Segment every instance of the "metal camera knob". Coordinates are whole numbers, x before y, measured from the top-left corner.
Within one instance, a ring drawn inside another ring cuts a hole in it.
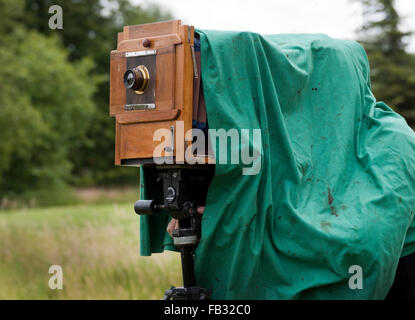
[[[127,70],[124,75],[123,82],[124,80],[124,85],[126,89],[130,89],[134,91],[138,94],[143,94],[147,88],[149,84],[150,77],[148,69],[143,65],[140,65],[140,66]]]

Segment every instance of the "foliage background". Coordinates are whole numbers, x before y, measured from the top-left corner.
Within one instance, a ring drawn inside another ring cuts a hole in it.
[[[123,25],[138,24],[171,19],[170,15],[155,6],[139,7],[126,0],[90,0],[86,1],[40,0],[0,0],[0,90],[0,199],[16,198],[26,204],[35,198],[36,205],[63,204],[69,201],[71,190],[67,186],[83,186],[137,183],[137,173],[135,169],[114,167],[114,120],[108,114],[109,92],[109,54],[116,46],[117,32],[122,30]],[[50,30],[48,24],[50,15],[47,10],[53,4],[61,5],[64,15],[64,30]]]
[[[377,99],[385,102],[406,118],[409,125],[414,129],[415,127],[415,54],[411,54],[407,52],[408,40],[413,31],[403,32],[400,27],[404,19],[409,17],[401,17],[396,10],[395,0],[359,0],[363,6],[364,23],[360,30],[360,41],[364,46],[367,53],[371,67],[372,89]]]
[[[172,19],[171,15],[154,5],[140,6],[125,0],[0,0],[0,97],[0,199],[18,199],[20,204],[44,205],[71,203],[72,187],[137,184],[137,169],[114,167],[114,119],[108,115],[109,89],[109,52],[116,47],[116,36],[123,26]],[[372,69],[373,90],[377,98],[384,101],[405,117],[411,126],[415,127],[415,56],[406,51],[406,40],[409,33],[400,31],[401,18],[395,9],[395,0],[352,0],[361,2],[364,8],[364,25],[360,27],[359,40],[367,51]],[[49,7],[54,4],[61,5],[64,15],[64,30],[51,30],[47,24],[51,16],[48,12]]]

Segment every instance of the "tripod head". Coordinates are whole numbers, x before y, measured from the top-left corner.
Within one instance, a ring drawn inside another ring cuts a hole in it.
[[[196,285],[194,270],[194,252],[200,239],[201,231],[201,221],[200,216],[197,211],[198,202],[191,198],[197,188],[193,180],[199,175],[195,171],[183,169],[168,169],[159,171],[159,179],[162,180],[163,188],[163,202],[159,203],[155,200],[139,200],[135,203],[134,208],[135,212],[140,215],[146,214],[149,215],[156,214],[162,210],[169,210],[170,215],[179,222],[179,228],[174,230],[172,234],[175,246],[180,250],[181,254],[183,281],[183,287],[172,287],[168,290],[166,290],[164,299],[183,300],[202,300],[210,298],[210,292]]]

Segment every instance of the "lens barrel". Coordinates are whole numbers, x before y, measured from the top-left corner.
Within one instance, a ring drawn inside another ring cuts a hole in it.
[[[144,81],[144,77],[142,73],[138,68],[133,68],[135,69],[130,69],[125,72],[124,77],[124,84],[127,89],[138,90],[143,86]]]
[[[144,92],[147,88],[149,84],[150,77],[148,69],[143,65],[140,65],[140,66],[127,70],[124,75],[123,82],[124,80],[124,85],[126,89],[130,89],[134,91],[138,94],[143,94]]]

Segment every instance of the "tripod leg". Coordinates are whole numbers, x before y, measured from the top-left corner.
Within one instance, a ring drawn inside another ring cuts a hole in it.
[[[182,266],[183,284],[184,287],[191,287],[195,286],[194,262],[193,255],[193,250],[194,250],[193,246],[185,245],[187,246],[184,246],[180,247],[181,257]]]

